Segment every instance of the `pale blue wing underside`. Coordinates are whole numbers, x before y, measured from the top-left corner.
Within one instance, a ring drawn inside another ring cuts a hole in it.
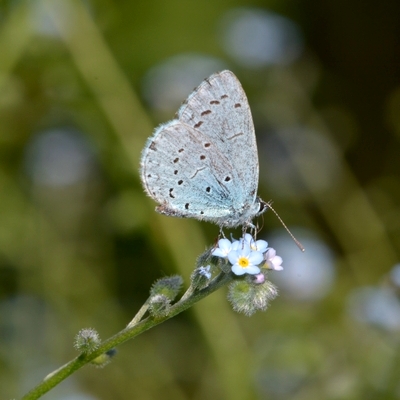
[[[227,156],[238,173],[242,192],[245,201],[254,201],[258,189],[259,167],[256,140],[251,112],[246,95],[239,81],[232,72],[227,70],[213,75],[201,83],[197,89],[192,93],[178,111],[177,118],[210,137],[217,148]]]
[[[257,150],[252,119],[246,96],[237,78],[228,70],[213,75],[202,83],[189,97],[178,112],[177,118],[159,127],[148,141],[142,154],[142,180],[147,193],[159,203],[158,211],[168,215],[208,220],[223,226],[237,226],[249,221],[259,212],[259,204],[256,198],[258,179],[258,163]]]

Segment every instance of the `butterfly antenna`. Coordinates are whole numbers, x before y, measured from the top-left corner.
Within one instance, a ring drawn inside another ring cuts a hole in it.
[[[286,230],[289,234],[300,250],[304,253],[305,249],[301,243],[297,240],[286,225],[276,211],[272,207],[270,203],[267,204],[267,205],[273,212]]]

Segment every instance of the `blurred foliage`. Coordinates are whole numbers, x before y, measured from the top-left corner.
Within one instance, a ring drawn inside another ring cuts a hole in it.
[[[260,196],[273,201],[281,216],[307,246],[307,256],[291,253],[280,239],[281,226],[272,215],[265,215],[263,235],[284,259],[284,269],[290,272],[290,264],[300,264],[281,293],[266,312],[249,318],[233,313],[226,299],[226,291],[220,291],[185,313],[121,347],[113,362],[104,369],[84,368],[59,386],[46,398],[57,399],[265,399],[392,399],[400,397],[399,323],[396,284],[393,274],[400,247],[400,144],[400,57],[399,2],[311,1],[146,1],[10,0],[0,4],[0,398],[20,396],[48,373],[76,355],[72,341],[80,328],[95,327],[103,339],[124,328],[147,297],[151,284],[159,277],[179,273],[188,281],[197,256],[215,241],[219,229],[209,224],[160,216],[153,211],[155,204],[143,194],[138,173],[140,151],[155,125],[172,117],[179,103],[167,111],[154,108],[145,87],[157,67],[165,70],[169,59],[177,72],[185,59],[173,57],[187,55],[197,68],[208,56],[223,68],[230,68],[239,77],[248,95],[255,122],[260,156]],[[303,39],[302,51],[290,61],[253,66],[233,56],[222,41],[230,10],[245,6],[261,15],[269,10],[294,22]],[[296,281],[311,264],[317,267],[309,273],[311,279],[330,264],[329,281],[320,292],[305,281]],[[391,292],[391,302],[368,301],[358,293],[367,287]],[[193,87],[213,71],[201,73]],[[318,258],[313,244],[325,248]],[[185,89],[178,101],[183,101],[192,89]]]

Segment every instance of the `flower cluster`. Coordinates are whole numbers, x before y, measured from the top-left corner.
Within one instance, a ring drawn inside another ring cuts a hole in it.
[[[260,274],[262,268],[272,269],[278,271],[283,269],[282,265],[282,258],[276,255],[276,251],[272,248],[269,248],[267,242],[263,240],[255,240],[250,234],[246,233],[242,239],[231,241],[225,238],[218,241],[218,246],[212,252],[213,256],[221,257],[229,260],[232,272],[237,275],[241,275],[245,274],[256,275]]]

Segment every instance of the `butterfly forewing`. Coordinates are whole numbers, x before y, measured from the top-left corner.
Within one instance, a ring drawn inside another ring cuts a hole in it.
[[[235,165],[240,181],[241,193],[236,193],[245,200],[255,199],[258,185],[258,176],[259,168],[256,141],[252,117],[247,98],[239,81],[233,73],[227,70],[213,75],[201,83],[188,98],[178,112],[178,119],[186,123],[209,137],[216,147]]]

